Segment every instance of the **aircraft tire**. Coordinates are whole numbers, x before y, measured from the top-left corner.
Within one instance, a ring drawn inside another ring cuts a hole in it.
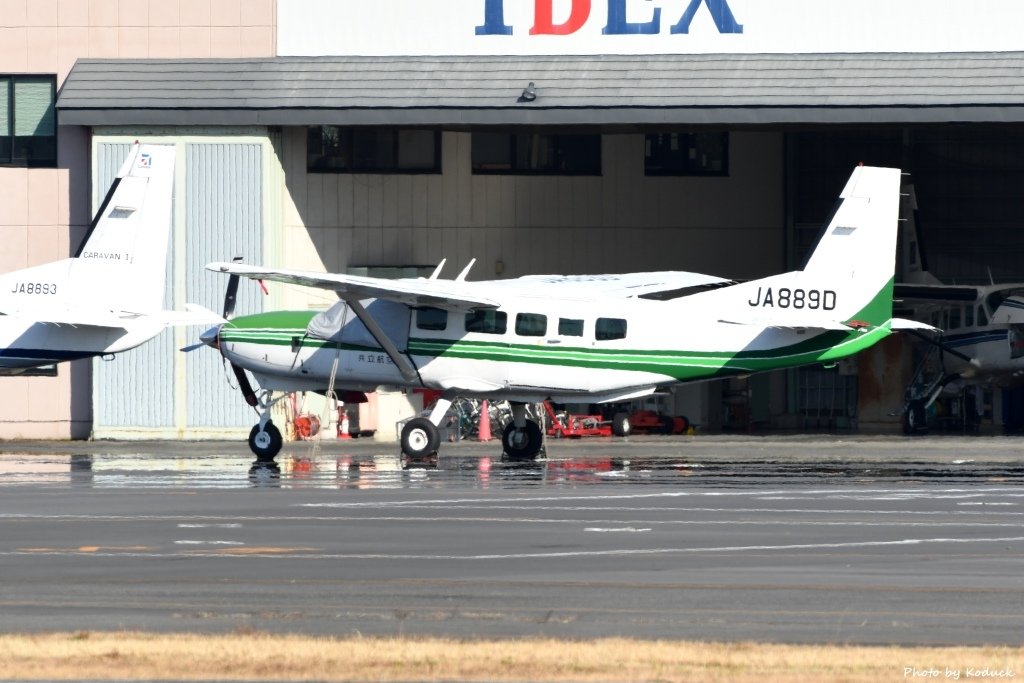
[[[543,435],[541,429],[537,423],[531,420],[527,420],[524,429],[517,429],[513,422],[504,428],[502,436],[502,443],[504,451],[509,457],[519,459],[533,458],[540,453],[543,443]]]
[[[904,433],[908,435],[919,433],[926,430],[926,420],[924,402],[918,398],[910,401],[905,408],[902,417],[902,424]]]
[[[427,417],[417,417],[408,421],[401,431],[401,449],[403,453],[412,458],[423,458],[431,455],[437,451],[440,444],[440,434],[438,429]]]
[[[612,431],[615,436],[625,437],[629,435],[631,431],[631,424],[627,413],[622,412],[614,414],[612,421]]]
[[[253,426],[248,438],[248,443],[251,450],[257,457],[257,461],[262,462],[272,462],[281,449],[283,444],[283,439],[280,432],[272,422],[268,421],[264,430],[261,431],[259,424]]]

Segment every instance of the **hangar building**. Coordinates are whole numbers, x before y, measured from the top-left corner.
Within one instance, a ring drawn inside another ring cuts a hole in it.
[[[529,274],[693,270],[744,280],[798,266],[855,163],[899,166],[913,179],[930,272],[948,282],[1024,281],[1024,164],[1024,43],[1015,29],[1024,7],[1012,0],[982,0],[966,14],[960,4],[930,0],[536,0],[349,0],[2,0],[0,9],[0,229],[5,237],[0,267],[10,270],[64,257],[75,249],[132,140],[174,143],[179,150],[168,306],[194,302],[219,310],[226,282],[202,265],[236,256],[273,266],[401,276],[428,272],[444,257],[453,273],[476,257],[470,280]],[[29,376],[1,377],[0,437],[201,437],[246,434],[254,419],[230,387],[216,353],[177,353],[199,331],[180,329],[113,360],[78,361]],[[908,341],[893,339],[851,362],[683,387],[672,398],[671,409],[710,429],[896,429],[912,353]],[[245,290],[239,310],[326,306],[324,294],[274,287],[269,297]],[[1009,393],[992,392],[988,407],[994,425],[1008,421]],[[407,405],[384,394],[376,417],[384,428]]]

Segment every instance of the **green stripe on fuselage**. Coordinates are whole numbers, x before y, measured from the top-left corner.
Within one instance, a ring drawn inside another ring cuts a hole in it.
[[[407,342],[410,355],[425,357],[457,358],[571,367],[656,373],[682,381],[756,372],[836,360],[866,349],[889,334],[888,317],[884,324],[855,331],[826,331],[794,344],[773,349],[728,351],[651,350],[583,347],[557,347],[461,339],[454,340],[414,337]],[[306,336],[306,328],[316,312],[302,311],[279,311],[237,318],[223,327],[220,338],[226,342],[289,346],[297,336],[305,348],[326,348],[359,351],[380,349],[327,341]],[[891,290],[891,282],[863,311],[859,321],[878,314],[883,304],[891,311],[891,298],[884,304],[885,292]]]

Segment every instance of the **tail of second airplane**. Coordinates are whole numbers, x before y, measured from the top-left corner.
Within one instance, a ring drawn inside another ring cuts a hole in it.
[[[190,315],[162,311],[166,281],[166,265],[171,223],[175,154],[174,146],[135,143],[97,212],[75,257],[0,275],[0,312],[30,321],[60,324],[91,325],[105,327],[126,327],[134,320],[165,324],[210,322],[211,315],[201,312],[191,321]]]
[[[781,327],[847,330],[882,327],[892,324],[892,298],[897,242],[901,173],[899,169],[857,166],[841,193],[839,203],[803,269],[736,285],[711,293],[728,301],[721,301],[720,317],[725,322]]]

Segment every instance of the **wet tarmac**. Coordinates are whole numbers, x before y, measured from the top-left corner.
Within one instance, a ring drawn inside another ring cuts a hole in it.
[[[448,636],[620,636],[785,642],[936,644],[1022,643],[1024,621],[1024,459],[1014,438],[637,437],[550,442],[546,458],[525,462],[502,459],[494,442],[444,444],[438,458],[416,462],[399,457],[394,447],[365,440],[288,444],[275,467],[254,463],[244,444],[217,442],[0,442],[0,631],[117,629],[217,632],[245,629],[322,634],[418,634]]]

